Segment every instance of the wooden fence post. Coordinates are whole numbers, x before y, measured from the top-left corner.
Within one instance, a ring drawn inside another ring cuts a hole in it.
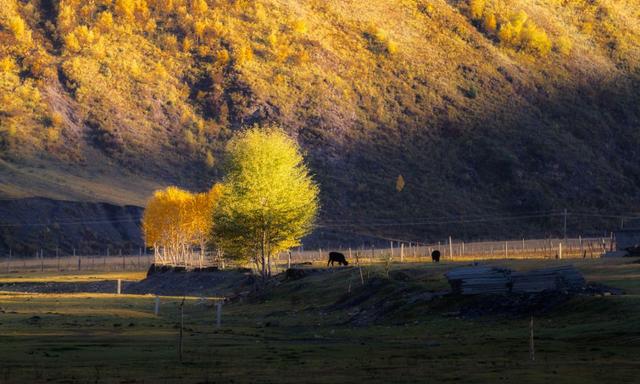
[[[403,262],[404,258],[404,243],[401,243],[400,250],[400,259],[401,263]]]
[[[533,316],[531,316],[530,325],[530,359],[531,361],[535,361],[535,354],[534,335],[534,329]]]
[[[362,267],[359,260],[359,254],[356,250],[356,263],[358,267],[361,280],[361,284],[364,286],[364,279],[362,269]]]
[[[393,241],[390,241],[390,257],[393,258],[394,250],[393,245]]]
[[[453,237],[449,236],[449,257],[452,261],[453,259],[453,253],[452,238]]]
[[[154,313],[155,316],[158,316],[159,312],[160,304],[160,298],[159,296],[155,296],[155,300]]]
[[[120,295],[122,290],[122,281],[121,279],[117,279],[117,294]]]
[[[184,317],[184,313],[183,309],[185,301],[184,297],[179,307],[180,313],[180,323],[179,336],[178,349],[179,361],[182,362],[183,352],[183,335]]]
[[[222,301],[220,300],[219,299],[216,303],[216,307],[217,311],[216,316],[216,327],[219,328],[221,327],[222,306]]]
[[[562,259],[563,255],[563,249],[562,242],[560,242],[559,245],[559,251],[558,256],[559,254],[559,259]]]

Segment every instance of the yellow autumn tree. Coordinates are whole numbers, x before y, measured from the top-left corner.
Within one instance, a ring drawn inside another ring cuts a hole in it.
[[[188,225],[189,236],[191,243],[199,247],[199,264],[202,268],[206,251],[206,245],[209,240],[213,227],[215,224],[212,220],[213,213],[221,197],[223,188],[222,184],[216,183],[209,191],[195,194],[189,204],[187,214],[189,222]]]
[[[154,248],[155,256],[155,263],[160,264],[183,265],[188,266],[194,264],[194,247],[199,248],[199,266],[203,265],[206,252],[206,244],[210,237],[213,224],[211,218],[222,193],[222,188],[221,184],[216,184],[207,192],[194,194],[173,186],[155,192],[148,202],[144,212],[142,227],[146,245]]]
[[[189,192],[176,187],[169,187],[164,190],[156,191],[148,202],[143,216],[142,227],[146,245],[154,248],[155,256],[154,263],[180,265],[186,258],[187,248],[189,244],[189,226],[188,213],[193,195]]]

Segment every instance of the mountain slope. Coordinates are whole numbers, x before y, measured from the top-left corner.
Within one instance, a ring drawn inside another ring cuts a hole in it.
[[[156,187],[171,183],[202,190],[221,175],[223,145],[234,131],[248,125],[276,122],[295,135],[308,153],[309,162],[322,187],[323,221],[370,222],[374,220],[410,220],[414,218],[535,212],[559,208],[632,211],[640,200],[640,152],[640,5],[630,0],[456,1],[434,1],[208,0],[95,0],[0,0],[0,133],[2,181],[0,192],[7,197],[36,196],[139,204]],[[461,231],[452,226],[371,227],[363,224],[340,231],[426,237]],[[546,222],[536,222],[463,228],[468,235],[485,235],[497,230],[533,232]],[[400,193],[395,188],[398,174],[407,181]]]

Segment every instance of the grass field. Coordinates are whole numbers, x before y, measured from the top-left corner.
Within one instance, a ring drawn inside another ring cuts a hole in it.
[[[368,284],[362,288],[358,269],[340,269],[275,286],[262,296],[224,305],[221,329],[215,327],[215,309],[212,299],[186,298],[184,309],[183,362],[178,360],[179,305],[183,298],[163,298],[159,316],[153,316],[153,296],[90,294],[32,294],[0,293],[0,383],[138,383],[303,382],[322,383],[345,382],[426,382],[607,383],[637,382],[640,365],[637,355],[640,345],[640,264],[634,264],[628,259],[574,261],[588,279],[628,290],[625,296],[575,297],[549,314],[534,317],[536,360],[529,359],[529,318],[485,317],[470,319],[457,316],[446,303],[436,307],[419,303],[394,312],[392,317],[382,317],[368,326],[356,326],[349,320],[356,310],[333,305],[348,295],[358,296],[370,289],[376,298],[384,298],[390,288],[403,283],[394,281],[380,289]],[[421,289],[440,289],[446,286],[441,273],[455,264],[445,263],[439,265],[426,264],[392,265],[392,271],[401,270],[416,276],[410,287]],[[87,281],[125,277],[111,274],[64,276],[35,274],[31,276],[0,276],[0,281]],[[556,261],[530,260],[492,262],[518,269],[536,268]],[[381,266],[365,267],[364,275],[371,283],[384,273]],[[365,309],[370,301],[365,300],[358,306]]]

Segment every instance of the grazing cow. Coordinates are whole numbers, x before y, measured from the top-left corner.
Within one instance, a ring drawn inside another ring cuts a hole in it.
[[[344,254],[337,252],[330,252],[329,255],[329,259],[327,265],[328,267],[330,263],[332,267],[335,261],[336,262],[340,265],[344,265],[345,266],[349,264],[344,255]]]
[[[437,263],[441,260],[440,259],[441,254],[439,250],[434,250],[431,255],[432,259],[432,261]]]

